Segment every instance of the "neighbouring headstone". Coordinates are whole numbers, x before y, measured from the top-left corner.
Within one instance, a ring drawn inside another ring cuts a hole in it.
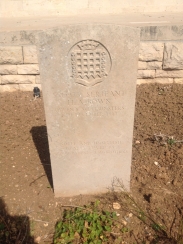
[[[43,31],[40,35],[40,71],[47,125],[55,197],[61,197],[82,194],[93,194],[106,192],[107,188],[111,186],[114,177],[120,178],[125,187],[129,189],[130,180],[132,141],[134,114],[136,83],[139,43],[140,34],[138,29],[130,27],[124,27],[117,25],[96,25],[80,25],[66,26],[58,29]]]

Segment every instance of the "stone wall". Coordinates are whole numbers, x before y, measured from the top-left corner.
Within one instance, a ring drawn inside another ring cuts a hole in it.
[[[183,42],[141,42],[140,47],[139,54],[138,71],[137,80],[137,84],[148,83],[152,82],[163,83],[183,83]]]
[[[37,52],[36,46],[0,46],[0,90],[1,92],[6,91],[13,91],[17,90],[26,91],[32,91],[35,86],[41,87],[40,82],[39,68]]]
[[[138,69],[137,80],[137,84],[157,82],[158,83],[183,83],[183,42],[178,41],[170,42],[171,41],[165,42],[145,41],[140,44],[139,56]],[[28,46],[0,46],[0,92],[7,91],[13,91],[17,90],[26,91],[32,91],[35,86],[41,88],[39,70],[38,58],[37,53],[36,46],[26,45]]]
[[[118,0],[81,0],[77,1],[73,0],[65,1],[67,0],[0,0],[0,16],[7,18],[16,17],[31,17],[52,16],[58,16],[77,15],[86,14],[84,15],[103,14],[118,14],[131,12],[135,13],[152,12],[165,12],[178,12],[182,11],[183,7],[183,0],[152,0],[154,1],[142,0],[139,1],[135,0],[126,1]]]

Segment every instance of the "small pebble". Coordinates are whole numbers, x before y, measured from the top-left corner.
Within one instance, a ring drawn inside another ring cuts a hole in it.
[[[138,140],[137,139],[135,143],[137,144],[140,144],[140,141]]]
[[[122,220],[123,225],[125,225],[126,227],[127,224],[128,223],[124,220]]]
[[[121,205],[119,203],[115,202],[113,204],[113,209],[120,209],[121,207]]]

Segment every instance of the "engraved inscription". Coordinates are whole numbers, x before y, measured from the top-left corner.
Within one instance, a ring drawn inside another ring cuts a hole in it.
[[[119,114],[123,114],[124,110],[124,108],[122,102],[124,96],[124,92],[121,90],[111,90],[91,91],[87,91],[86,89],[85,93],[80,94],[68,91],[62,92],[56,92],[56,96],[58,101],[62,98],[63,102],[58,111],[62,118],[71,116],[78,117],[84,116],[91,117],[89,116],[96,117],[101,117],[118,116]]]
[[[68,57],[70,61],[69,67],[70,67],[69,71],[70,75],[74,80],[76,83],[85,86],[90,87],[102,82],[108,75],[110,71],[111,67],[111,61],[109,53],[105,47],[100,43],[96,41],[92,40],[85,40],[78,43],[72,47],[69,53]]]
[[[88,154],[93,153],[91,154],[96,154],[100,153],[101,154],[121,154],[127,151],[122,147],[123,143],[122,141],[79,141],[75,142],[63,141],[61,144],[62,152],[65,153],[71,153]]]

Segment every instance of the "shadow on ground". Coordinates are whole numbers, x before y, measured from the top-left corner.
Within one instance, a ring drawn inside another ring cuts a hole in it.
[[[32,135],[33,140],[39,155],[40,160],[43,166],[49,182],[50,185],[53,189],[53,183],[52,174],[50,157],[48,141],[47,130],[46,126],[38,126],[36,127],[32,127],[32,130],[31,128],[30,132]]]
[[[3,244],[17,244],[22,243],[31,244],[35,244],[34,239],[31,235],[30,230],[30,221],[28,216],[26,215],[13,216],[8,213],[8,210],[4,201],[1,196],[0,199],[0,243]]]

